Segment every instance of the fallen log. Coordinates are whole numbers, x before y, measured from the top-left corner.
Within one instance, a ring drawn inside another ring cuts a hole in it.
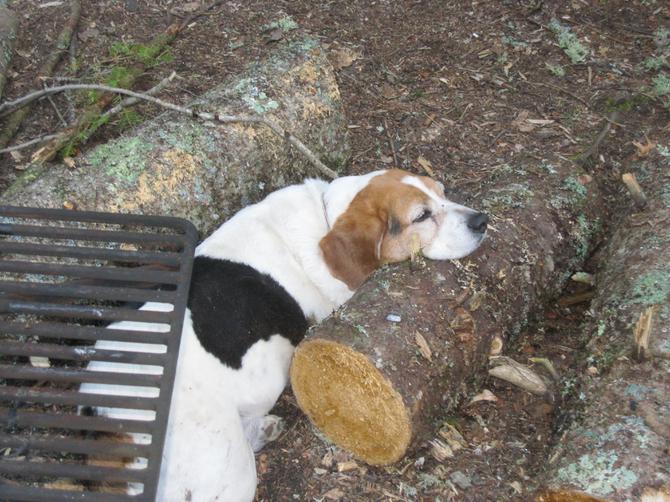
[[[5,5],[5,2],[0,2],[0,98],[2,97],[7,78],[7,73],[9,69],[13,55],[14,46],[16,41],[16,34],[18,26],[18,21],[14,12]]]
[[[266,126],[251,124],[222,124],[202,121],[176,113],[165,113],[128,134],[96,148],[75,160],[75,168],[62,164],[32,167],[6,191],[0,200],[2,204],[45,207],[66,207],[89,210],[181,216],[191,220],[203,234],[209,233],[241,207],[259,200],[270,191],[318,174],[310,163]],[[214,111],[228,115],[247,115],[255,113],[272,120],[307,144],[321,160],[337,170],[341,169],[349,155],[345,118],[332,68],[316,41],[308,37],[297,37],[287,42],[264,62],[254,65],[237,77],[208,92],[191,105],[200,110]]]
[[[493,339],[506,339],[521,330],[534,310],[549,296],[556,295],[574,271],[578,270],[599,232],[603,204],[591,178],[574,171],[567,163],[533,165],[529,162],[483,181],[478,201],[468,203],[492,214],[490,237],[473,256],[454,262],[405,263],[382,270],[369,279],[348,303],[321,324],[312,328],[306,340],[298,347],[291,370],[292,384],[297,401],[319,429],[318,433],[298,417],[288,432],[261,457],[259,499],[284,500],[299,492],[306,501],[338,488],[344,475],[333,467],[336,463],[323,461],[334,453],[330,441],[372,466],[391,463],[435,436],[443,418],[453,409],[467,392],[467,382],[484,369]],[[367,496],[365,483],[347,480],[346,500]],[[358,477],[367,482],[376,476]],[[520,182],[518,172],[526,173]]]
[[[655,152],[635,166],[646,196],[645,210],[636,212],[631,201],[627,216],[620,222],[602,255],[591,310],[596,315],[584,326],[584,336],[588,341],[584,357],[587,367],[580,390],[582,410],[577,420],[564,431],[550,458],[544,483],[553,491],[576,490],[611,501],[640,500],[643,494],[662,493],[666,496],[647,500],[667,500],[670,495],[670,466],[667,449],[670,439],[670,298],[670,177],[666,158]]]

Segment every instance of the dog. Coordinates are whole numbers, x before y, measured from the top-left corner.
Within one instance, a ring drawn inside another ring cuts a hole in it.
[[[419,249],[428,259],[443,260],[465,257],[479,246],[486,233],[488,215],[447,200],[442,184],[430,178],[395,169],[378,171],[366,175],[341,177],[329,183],[314,179],[273,192],[260,202],[242,209],[197,247],[169,417],[157,497],[158,501],[248,502],[254,498],[257,483],[254,453],[281,434],[282,419],[268,414],[287,384],[289,367],[295,346],[302,340],[309,324],[319,322],[348,300],[372,272],[382,264],[405,260]],[[151,373],[151,367],[103,362],[90,362],[89,370]],[[151,411],[97,408],[97,414],[114,418],[153,419]],[[117,350],[157,350],[151,346],[122,342],[98,341],[96,347]],[[80,392],[112,394],[120,392],[121,386],[82,384]],[[109,326],[113,329],[157,329],[125,321]],[[125,387],[140,396],[155,396],[156,389]],[[169,310],[171,306],[148,302],[142,310]],[[127,492],[134,495],[141,488],[129,485]],[[134,459],[131,466],[142,468],[142,459]],[[147,441],[139,435],[132,435],[135,442]]]

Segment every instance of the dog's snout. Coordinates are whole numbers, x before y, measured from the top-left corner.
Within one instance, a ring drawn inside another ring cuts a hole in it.
[[[489,219],[488,215],[485,213],[478,212],[469,217],[467,222],[467,226],[474,232],[483,234],[486,230]]]

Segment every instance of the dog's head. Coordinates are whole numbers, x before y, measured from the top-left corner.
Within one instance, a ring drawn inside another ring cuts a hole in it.
[[[324,197],[326,213],[332,227],[320,243],[324,258],[333,276],[345,282],[353,291],[381,264],[402,261],[419,252],[428,258],[439,260],[462,258],[477,249],[485,236],[488,219],[486,214],[449,201],[445,196],[442,184],[427,177],[414,175],[403,170],[387,170],[364,175],[339,178],[331,183]]]

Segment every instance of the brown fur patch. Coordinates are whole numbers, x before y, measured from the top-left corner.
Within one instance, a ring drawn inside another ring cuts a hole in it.
[[[403,260],[409,257],[409,245],[406,254],[399,259],[397,249],[382,241],[392,241],[409,222],[409,215],[411,208],[427,200],[428,196],[417,188],[400,182],[405,176],[415,176],[403,170],[391,170],[386,173],[372,178],[367,186],[356,195],[345,212],[336,221],[331,230],[319,243],[325,260],[333,276],[344,282],[353,290],[359,287],[372,272],[383,263]],[[439,189],[439,185],[428,177],[416,176],[425,181],[430,187]],[[390,227],[395,227],[394,231],[390,232]]]

